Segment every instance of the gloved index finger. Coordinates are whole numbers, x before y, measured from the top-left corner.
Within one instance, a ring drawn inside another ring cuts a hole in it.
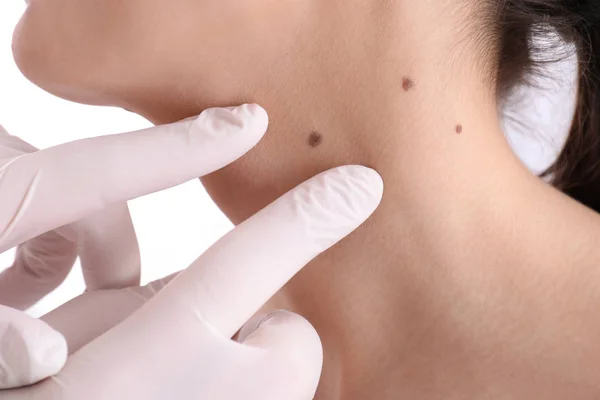
[[[178,383],[193,381],[192,386],[201,386],[203,381],[215,378],[210,369],[198,374],[198,368],[222,363],[225,356],[239,350],[238,345],[228,340],[263,304],[309,261],[357,228],[375,209],[381,200],[383,185],[381,179],[375,171],[362,167],[351,166],[339,168],[315,177],[282,197],[235,229],[216,244],[133,315],[87,345],[71,357],[66,367],[54,381],[48,381],[39,389],[42,396],[52,393],[62,393],[62,398],[78,399],[96,385],[99,371],[106,375],[107,384],[100,387],[94,398],[114,398],[114,392],[139,395],[138,381],[148,380],[149,384],[143,387],[143,396],[161,389],[161,383],[179,375]],[[111,373],[115,365],[120,366],[119,373]]]
[[[150,301],[146,306],[117,328],[123,336],[135,331],[137,335],[161,331],[166,341],[180,342],[182,329],[192,332],[188,335],[197,338],[204,336],[194,329],[217,331],[229,338],[308,262],[349,234],[366,220],[378,206],[382,196],[383,186],[382,180],[376,172],[364,167],[350,166],[335,169],[317,176],[288,193],[243,223],[219,241]],[[179,326],[167,332],[160,326]],[[113,338],[121,337],[115,331]]]
[[[40,234],[71,223],[106,207],[174,186],[222,168],[240,157],[256,144],[267,130],[268,118],[265,111],[257,105],[247,105],[233,109],[208,109],[195,119],[134,132],[77,141],[9,160],[0,169],[0,252],[10,248]]]

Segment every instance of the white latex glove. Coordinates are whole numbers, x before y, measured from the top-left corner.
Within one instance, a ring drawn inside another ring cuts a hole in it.
[[[82,400],[119,399],[136,400],[195,399],[308,400],[313,398],[321,372],[322,352],[318,336],[310,324],[299,316],[285,312],[277,312],[262,321],[253,320],[242,331],[241,344],[230,339],[267,300],[307,263],[358,227],[375,209],[381,200],[383,185],[378,173],[365,167],[349,166],[328,171],[299,186],[237,227],[214,245],[186,270],[182,272],[131,316],[82,348],[70,357],[64,369],[56,376],[34,386],[7,391],[1,394],[5,400]],[[131,291],[116,291],[85,294],[49,316],[49,321],[57,326],[63,324],[75,326],[67,336],[77,336],[77,323],[68,323],[66,316],[86,315],[92,308],[99,312],[100,318],[113,318],[121,308],[136,308]]]
[[[139,247],[127,205],[123,203],[102,211],[76,222],[31,239],[18,246],[15,260],[12,266],[0,272],[0,304],[16,309],[25,310],[58,287],[68,275],[78,255],[81,259],[82,271],[88,291],[131,287],[139,284],[141,275]],[[36,148],[16,137],[9,135],[0,125],[0,174],[6,174],[5,170],[10,162],[29,153],[38,152]],[[23,196],[2,183],[0,189],[0,215],[5,219],[4,214],[10,212],[3,204],[12,196]],[[0,240],[0,252],[6,250],[6,246]],[[68,198],[64,206],[68,206]]]
[[[26,308],[61,283],[71,267],[79,249],[88,289],[98,289],[131,285],[139,283],[139,259],[137,243],[125,201],[177,185],[214,171],[237,159],[257,143],[266,130],[268,119],[264,110],[256,105],[246,105],[235,109],[213,109],[205,111],[197,118],[136,132],[83,140],[39,151],[1,129],[0,136],[0,253],[19,245],[16,261],[13,266],[0,275],[0,303],[18,308]],[[67,349],[64,338],[44,323],[5,306],[0,306],[0,388],[16,387],[36,382],[58,372],[66,361]],[[97,250],[112,246],[113,252],[101,252]]]

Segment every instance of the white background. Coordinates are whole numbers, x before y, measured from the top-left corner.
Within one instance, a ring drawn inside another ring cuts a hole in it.
[[[31,84],[21,75],[14,64],[11,53],[11,38],[13,29],[25,7],[23,1],[3,0],[0,6],[0,122],[9,132],[22,138],[40,149],[82,138],[141,129],[150,125],[144,119],[121,110],[86,106],[70,103],[49,95]],[[184,268],[212,243],[230,229],[231,225],[210,200],[198,182],[194,181],[174,189],[133,201],[130,206],[142,253],[143,282],[147,282]],[[550,163],[567,130],[572,112],[571,104],[573,75],[572,60],[554,66],[550,74],[556,79],[539,80],[539,84],[543,89],[521,91],[518,95],[520,101],[511,107],[518,111],[517,120],[525,121],[525,125],[507,123],[507,130],[511,142],[523,160],[533,169],[539,171]],[[30,311],[34,315],[41,315],[82,292],[84,287],[80,271],[77,266],[62,286]],[[13,251],[0,255],[0,270],[12,262]]]

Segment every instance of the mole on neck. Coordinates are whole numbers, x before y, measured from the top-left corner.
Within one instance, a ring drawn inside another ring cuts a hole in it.
[[[322,144],[323,140],[323,136],[319,133],[317,132],[313,132],[309,135],[308,142],[308,143],[311,148],[315,148]]]

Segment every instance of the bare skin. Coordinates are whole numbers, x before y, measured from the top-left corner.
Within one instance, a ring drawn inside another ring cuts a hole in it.
[[[342,164],[362,164],[378,169],[386,184],[385,200],[373,218],[355,234],[311,264],[272,300],[271,308],[287,308],[306,316],[319,331],[325,347],[325,368],[317,399],[594,399],[600,397],[600,320],[596,317],[600,306],[600,217],[539,181],[517,162],[501,132],[494,89],[489,80],[491,64],[477,50],[485,35],[474,35],[477,10],[467,1],[312,0],[296,1],[131,0],[125,5],[115,0],[33,0],[15,36],[15,57],[27,77],[51,92],[76,101],[125,107],[157,123],[183,119],[211,106],[257,101],[269,111],[272,126],[264,141],[242,160],[202,181],[213,198],[235,224],[242,221],[292,187],[319,172]],[[319,132],[323,139],[317,147],[309,145],[311,132]],[[78,23],[60,27],[57,22],[72,19]]]

